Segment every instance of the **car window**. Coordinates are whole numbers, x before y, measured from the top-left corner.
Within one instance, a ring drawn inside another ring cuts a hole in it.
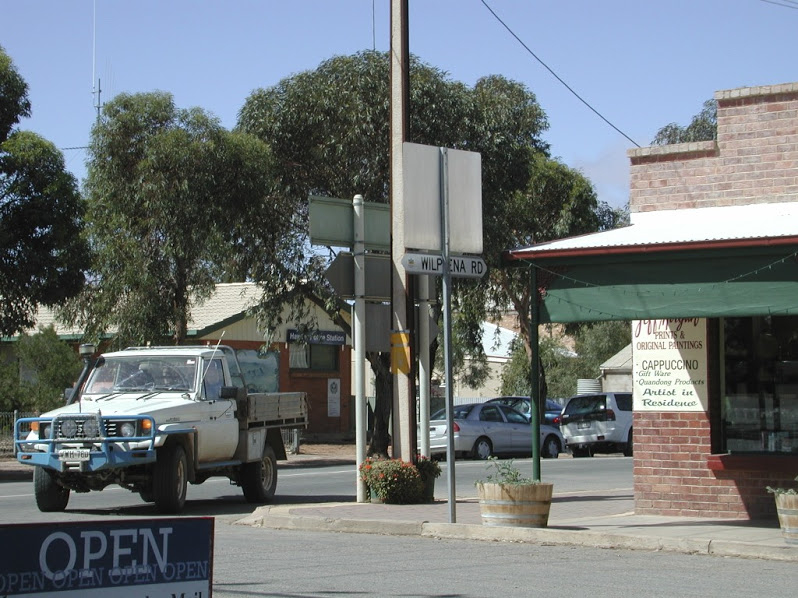
[[[600,412],[606,409],[606,395],[583,395],[571,398],[565,408],[564,413],[567,415],[581,415]]]
[[[487,405],[481,410],[479,420],[484,421],[503,422],[504,420],[500,412],[498,405]]]
[[[632,397],[631,393],[616,393],[615,396],[616,404],[618,405],[618,409],[624,411],[632,411]]]
[[[507,407],[503,407],[502,410],[508,422],[514,423],[529,424],[529,419],[525,416],[519,412],[514,409]]]
[[[473,409],[474,405],[459,405],[453,407],[453,419],[463,419],[467,418],[472,409]],[[439,410],[430,416],[430,420],[441,420],[446,419],[446,409],[444,408]]]
[[[555,401],[550,399],[546,399],[546,410],[551,411],[561,411],[563,406],[559,403]]]

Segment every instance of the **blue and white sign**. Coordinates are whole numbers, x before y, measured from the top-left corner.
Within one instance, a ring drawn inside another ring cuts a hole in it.
[[[346,334],[342,331],[330,331],[318,330],[303,333],[294,329],[289,329],[287,332],[287,342],[292,343],[322,344],[327,345],[344,345],[346,342]]]
[[[180,596],[195,598],[211,597],[214,523],[213,518],[181,518],[177,519],[129,520],[109,522],[78,522],[8,525],[0,525],[0,596],[59,597],[83,597],[146,598]]]

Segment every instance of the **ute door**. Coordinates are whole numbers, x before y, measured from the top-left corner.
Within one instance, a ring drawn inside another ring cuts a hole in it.
[[[220,395],[222,386],[229,385],[229,376],[221,356],[213,359],[203,359],[201,372],[203,376],[200,392],[200,404],[202,415],[201,420],[198,425],[198,462],[203,463],[225,461],[233,458],[238,444],[238,421],[236,417],[236,402],[231,399],[222,399]]]

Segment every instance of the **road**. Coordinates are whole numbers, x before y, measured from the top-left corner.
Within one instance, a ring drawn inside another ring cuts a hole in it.
[[[583,595],[599,598],[644,594],[649,597],[696,596],[706,597],[795,596],[795,564],[659,552],[628,551],[572,547],[357,534],[273,530],[232,525],[254,508],[244,501],[240,490],[224,480],[211,480],[200,486],[190,487],[186,515],[215,517],[213,580],[214,598],[269,597],[375,596],[380,597],[450,596],[464,598],[491,596],[555,597]],[[61,514],[40,514],[33,503],[31,482],[0,482],[0,510],[3,522],[117,521],[121,518],[153,518],[153,509],[127,490],[109,488],[100,493],[73,495],[68,510]],[[288,467],[280,470],[277,504],[355,500],[353,465],[318,467]],[[543,462],[543,478],[554,482],[558,493],[606,489],[631,489],[631,459],[619,457],[585,459],[562,459]],[[473,480],[485,476],[485,463],[462,461],[456,463],[458,497],[474,496]],[[435,492],[440,497],[446,493],[445,470]],[[532,469],[530,460],[516,460],[522,470]]]
[[[278,486],[274,504],[292,504],[354,501],[356,496],[354,464],[322,467],[307,467],[289,466],[278,469]],[[556,494],[593,490],[618,489],[632,491],[632,459],[621,457],[598,457],[591,459],[572,459],[542,460],[542,478],[555,484]],[[117,486],[110,486],[101,492],[72,493],[66,512],[46,515],[53,521],[71,521],[105,516],[153,517],[154,513],[152,505],[143,503],[138,495]],[[240,488],[231,485],[227,478],[211,478],[201,485],[189,487],[185,515],[236,519],[252,512],[253,506],[245,502]],[[0,506],[5,521],[26,522],[41,522],[43,516],[35,507],[31,481],[0,482]],[[456,493],[458,498],[477,496],[473,482],[489,473],[485,462],[461,460],[455,463]],[[436,483],[436,497],[444,498],[448,497],[446,463],[442,462],[443,473]],[[514,462],[525,475],[531,475],[532,465],[530,459],[519,459]]]

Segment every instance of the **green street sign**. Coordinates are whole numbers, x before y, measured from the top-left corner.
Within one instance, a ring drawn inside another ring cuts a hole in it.
[[[354,240],[354,208],[351,200],[310,195],[309,199],[310,233],[311,244],[353,248]],[[372,202],[364,202],[365,237],[364,242],[366,250],[391,251],[391,228],[390,205]]]

